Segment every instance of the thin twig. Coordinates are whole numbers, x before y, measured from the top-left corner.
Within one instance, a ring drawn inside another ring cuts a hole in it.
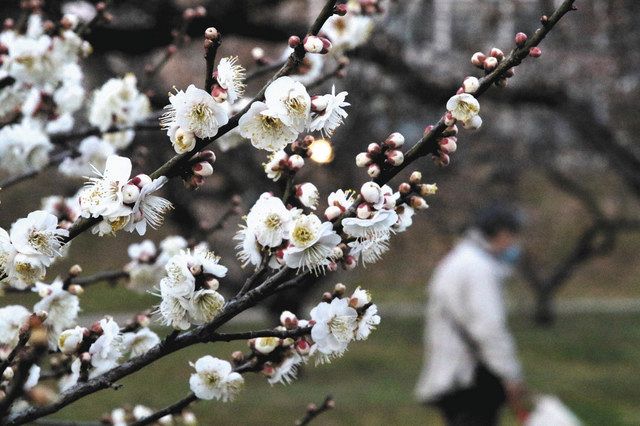
[[[228,342],[238,340],[247,340],[262,337],[277,337],[281,339],[301,337],[310,333],[312,326],[302,327],[290,330],[265,330],[230,333],[215,333],[211,335],[211,342],[221,341]]]
[[[333,396],[327,395],[322,405],[318,407],[314,404],[310,404],[307,408],[305,415],[303,418],[296,421],[296,426],[300,426],[309,424],[312,420],[324,412],[329,410],[335,408],[335,402],[332,397]]]
[[[171,405],[164,408],[143,419],[130,423],[130,426],[142,426],[150,424],[168,415],[175,415],[180,413],[190,404],[198,399],[194,393],[189,393],[186,397]]]
[[[217,51],[221,43],[221,37],[212,26],[205,31],[205,53],[204,57],[206,62],[205,73],[205,83],[204,90],[209,93],[210,93],[215,82],[214,75],[215,62]],[[215,34],[211,35],[207,33],[214,30]]]

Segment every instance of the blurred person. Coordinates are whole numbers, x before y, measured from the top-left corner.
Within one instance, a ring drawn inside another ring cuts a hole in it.
[[[497,424],[502,406],[507,400],[518,416],[523,414],[525,388],[520,365],[513,340],[507,328],[505,307],[502,288],[519,256],[519,233],[522,220],[506,206],[495,205],[480,212],[474,223],[461,240],[438,265],[428,287],[429,297],[426,312],[425,363],[415,391],[420,402],[437,407],[449,426],[481,426]]]

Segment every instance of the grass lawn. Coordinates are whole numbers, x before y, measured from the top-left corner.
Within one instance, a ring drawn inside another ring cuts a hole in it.
[[[291,424],[301,416],[308,402],[321,402],[326,394],[333,394],[337,404],[336,410],[323,414],[316,422],[323,425],[440,425],[436,416],[413,401],[412,392],[417,372],[421,365],[421,321],[417,319],[383,319],[380,329],[367,341],[353,344],[345,356],[328,366],[307,367],[297,382],[288,386],[279,385],[272,387],[260,376],[248,375],[245,389],[234,403],[203,401],[193,406],[201,424],[250,425]],[[511,322],[530,385],[533,389],[557,395],[589,425],[640,425],[640,314],[562,316],[555,327],[550,329],[535,329],[528,318],[513,317]],[[122,381],[123,387],[117,391],[107,390],[77,403],[58,413],[54,417],[78,420],[96,419],[110,408],[132,402],[138,402],[157,408],[173,402],[188,392],[189,362],[206,353],[225,358],[243,343],[195,346],[162,360],[155,367],[144,370]],[[516,424],[507,415],[504,425]]]

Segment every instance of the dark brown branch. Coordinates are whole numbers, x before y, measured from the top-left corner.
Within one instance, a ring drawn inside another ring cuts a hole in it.
[[[268,330],[252,331],[233,333],[215,333],[211,335],[211,342],[221,341],[228,342],[236,340],[247,340],[262,337],[277,337],[281,339],[301,337],[310,333],[311,331],[311,326],[292,329],[294,330]]]
[[[181,413],[185,408],[198,399],[193,393],[189,393],[186,397],[171,405],[164,408],[143,419],[136,421],[130,424],[130,426],[142,426],[147,425],[153,423],[158,420],[165,416],[170,415],[176,415]]]
[[[309,404],[306,412],[304,417],[296,421],[297,426],[307,425],[314,419],[321,414],[327,410],[335,408],[335,402],[329,394],[325,399],[322,405],[318,407],[314,404]]]
[[[19,362],[9,390],[4,398],[0,402],[0,419],[4,419],[10,411],[10,409],[14,402],[24,394],[24,386],[29,376],[30,369],[46,351],[47,347],[46,341],[39,341],[34,346]],[[0,424],[4,424],[2,420],[0,420]]]
[[[204,57],[206,62],[205,81],[204,90],[209,93],[210,93],[215,82],[214,75],[215,62],[217,51],[221,43],[221,37],[215,28],[211,27],[205,30],[205,53]]]
[[[119,270],[115,270],[113,271],[104,271],[96,273],[92,275],[85,276],[75,277],[71,279],[71,283],[74,284],[80,285],[84,287],[94,284],[105,282],[112,284],[116,282],[121,279],[129,279],[129,273],[125,271]]]

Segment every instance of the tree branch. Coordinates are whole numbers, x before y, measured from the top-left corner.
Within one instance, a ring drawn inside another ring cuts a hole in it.
[[[329,394],[325,399],[322,405],[318,407],[314,404],[309,404],[306,413],[304,417],[296,421],[296,426],[301,426],[309,424],[311,421],[324,412],[329,410],[335,408],[335,402]]]
[[[143,419],[136,421],[130,424],[130,426],[142,426],[147,425],[153,423],[158,420],[165,416],[170,415],[175,415],[180,413],[190,404],[198,399],[193,393],[189,393],[186,397],[171,405],[164,408]]]

